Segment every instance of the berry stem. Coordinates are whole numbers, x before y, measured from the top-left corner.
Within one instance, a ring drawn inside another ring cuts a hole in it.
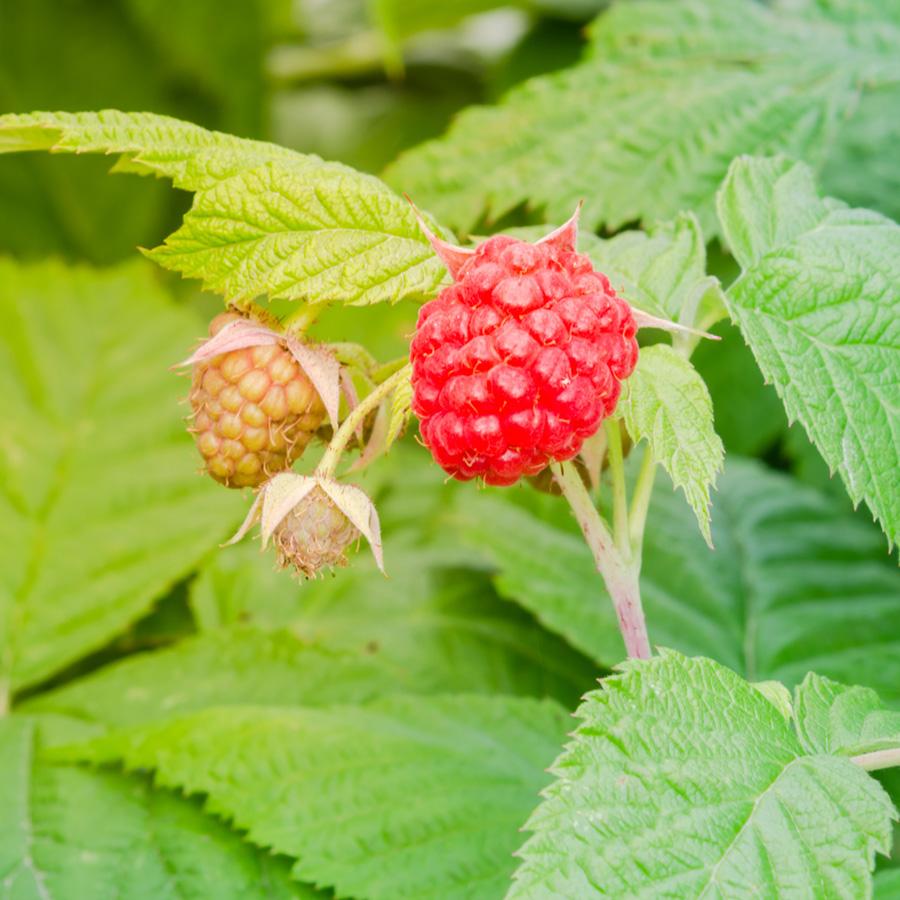
[[[900,748],[891,748],[858,755],[851,757],[851,761],[867,771],[873,771],[900,766]]]
[[[315,475],[322,478],[333,478],[336,467],[345,448],[354,435],[357,428],[371,411],[377,407],[404,379],[408,380],[411,375],[411,366],[407,364],[377,386],[351,410],[335,434],[316,468]]]
[[[596,566],[612,599],[627,653],[630,658],[647,659],[651,654],[650,647],[641,600],[637,565],[627,563],[614,544],[613,536],[597,510],[576,468],[570,463],[553,463],[551,469],[563,495],[571,507],[594,558]]]
[[[649,445],[644,447],[640,470],[635,483],[629,515],[629,535],[632,552],[636,559],[640,560],[645,525],[651,496],[655,482],[656,464]]]
[[[619,421],[615,419],[606,419],[604,425],[607,437],[607,452],[613,492],[613,526],[616,545],[623,559],[629,561],[631,557],[631,546],[629,540],[628,507],[627,492],[625,480],[621,434]]]
[[[319,315],[328,304],[324,302],[318,303],[308,303],[301,305],[297,311],[288,316],[282,321],[282,325],[284,332],[293,336],[298,337],[304,335],[311,325],[315,322]]]

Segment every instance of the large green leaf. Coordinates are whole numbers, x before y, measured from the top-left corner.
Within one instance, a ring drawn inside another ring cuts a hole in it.
[[[667,344],[659,344],[641,350],[636,369],[627,381],[623,397],[618,407],[630,436],[635,443],[646,439],[654,459],[665,468],[675,487],[682,489],[696,516],[705,540],[711,545],[710,518],[710,493],[724,460],[724,447],[714,428],[712,402],[704,381],[688,360]]]
[[[168,370],[203,329],[193,316],[172,306],[142,263],[102,272],[50,263],[26,268],[0,260],[0,393],[3,397],[3,433],[0,442],[0,692],[39,681],[106,641],[145,612],[151,604],[219,543],[243,506],[242,499],[197,476],[197,457],[181,421],[184,384]]]
[[[754,681],[777,679],[793,686],[811,669],[842,681],[868,685],[895,704],[900,699],[900,578],[875,528],[846,512],[841,503],[757,464],[730,457],[717,488],[713,519],[714,552],[705,547],[683,499],[658,482],[647,521],[641,584],[651,642],[717,658]],[[469,541],[497,564],[496,583],[502,594],[531,610],[543,623],[606,666],[618,662],[624,653],[612,607],[575,523],[562,500],[532,497],[530,511],[499,492],[482,497],[478,506],[460,512]]]
[[[42,760],[36,749],[36,722],[28,718],[12,717],[0,721],[0,886],[3,896],[20,900],[158,900],[162,898],[297,898],[312,900],[323,895],[291,880],[286,862],[254,850],[219,822],[201,811],[198,805],[166,791],[152,790],[144,779],[111,772],[95,772]]]
[[[573,739],[551,769],[557,778],[526,826],[533,834],[518,854],[524,859],[508,897],[665,896],[675,898],[798,897],[869,897],[875,851],[888,852],[895,809],[880,784],[846,758],[805,752],[789,722],[758,690],[718,663],[668,652],[644,663],[630,663],[587,697],[577,713],[581,721]]]
[[[778,158],[735,160],[719,196],[719,214],[728,241],[744,271],[728,292],[728,306],[766,377],[774,383],[791,419],[799,419],[831,468],[840,472],[854,503],[864,499],[892,542],[900,536],[900,493],[897,489],[900,451],[900,226],[876,213],[851,209],[817,195],[809,168]]]
[[[386,667],[378,687],[382,690],[387,675],[405,690],[418,692],[455,691],[499,692],[554,696],[572,704],[597,675],[594,665],[536,624],[532,618],[501,601],[482,574],[455,567],[446,569],[434,565],[434,545],[422,546],[397,531],[386,531],[385,556],[390,578],[384,579],[368,556],[356,556],[351,567],[327,579],[296,584],[283,573],[274,572],[271,563],[251,544],[219,553],[203,570],[192,592],[192,604],[203,628],[239,621],[252,621],[263,627],[287,627],[302,640],[347,656],[359,666]],[[372,686],[361,693],[372,694]]]
[[[198,192],[182,226],[151,257],[185,275],[202,279],[205,287],[225,293],[229,299],[251,299],[265,293],[272,298],[318,302],[341,301],[358,304],[432,294],[446,273],[420,230],[409,204],[374,177],[275,145],[208,131],[192,124],[153,114],[106,111],[99,113],[45,113],[0,116],[0,152],[40,150],[121,154],[118,170],[171,177],[177,186]]]
[[[199,709],[230,704],[302,705],[313,706],[368,700],[381,693],[402,688],[416,690],[419,682],[406,676],[377,653],[362,648],[357,652],[337,651],[300,638],[285,630],[266,631],[238,626],[209,632],[154,652],[138,654],[105,667],[85,677],[38,696],[17,707],[20,711],[71,715],[87,721],[119,726],[138,724]]]
[[[513,866],[512,853],[519,840],[518,828],[536,803],[538,791],[547,783],[545,771],[564,737],[568,717],[562,708],[548,701],[464,696],[452,697],[394,697],[365,706],[322,709],[243,707],[210,710],[156,725],[119,732],[69,752],[100,763],[122,760],[127,768],[154,768],[158,783],[209,796],[208,807],[246,831],[250,840],[296,857],[295,876],[323,885],[335,886],[339,894],[370,898],[501,897]]]
[[[471,229],[486,211],[494,220],[522,203],[544,208],[548,220],[565,220],[579,199],[585,198],[585,222],[615,228],[639,219],[646,223],[672,217],[681,210],[695,210],[708,234],[716,230],[712,198],[732,158],[738,154],[783,151],[822,164],[854,130],[850,121],[864,90],[900,81],[898,22],[873,6],[843,19],[825,3],[775,8],[748,0],[646,0],[616,4],[596,21],[591,54],[578,67],[534,79],[511,91],[498,107],[471,109],[458,118],[446,136],[403,155],[387,177],[454,228]],[[888,141],[891,133],[873,130],[872,135]],[[887,158],[894,146],[892,139],[882,150]]]

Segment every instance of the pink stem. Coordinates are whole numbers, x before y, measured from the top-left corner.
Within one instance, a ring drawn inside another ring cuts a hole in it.
[[[570,463],[553,466],[554,477],[571,507],[594,558],[597,569],[601,575],[613,602],[628,657],[646,660],[652,655],[641,601],[637,568],[627,564],[615,546],[612,535],[600,516],[577,471]]]

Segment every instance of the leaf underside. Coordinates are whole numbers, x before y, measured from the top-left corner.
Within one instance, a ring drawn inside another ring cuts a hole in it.
[[[785,152],[819,165],[842,151],[842,140],[853,140],[852,116],[864,91],[898,83],[897,51],[900,43],[897,18],[886,5],[861,3],[858,16],[845,16],[824,4],[808,3],[774,9],[750,0],[647,1],[615,4],[595,22],[588,57],[576,67],[533,79],[511,91],[498,106],[473,108],[459,116],[445,136],[407,152],[388,172],[387,178],[452,227],[469,232],[486,212],[494,221],[521,204],[543,209],[548,221],[564,221],[579,200],[584,199],[583,222],[592,229],[602,224],[614,230],[637,219],[648,225],[687,209],[696,212],[708,236],[717,233],[713,198],[732,158],[741,153]],[[870,132],[883,143],[873,151],[890,160],[895,146],[890,129]]]

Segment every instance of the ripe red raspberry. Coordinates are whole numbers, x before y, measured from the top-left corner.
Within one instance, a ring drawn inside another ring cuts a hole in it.
[[[422,438],[441,467],[458,480],[482,477],[490,485],[508,485],[542,471],[550,461],[571,459],[617,405],[621,380],[631,375],[637,360],[636,324],[629,305],[615,294],[606,277],[595,270],[588,258],[575,252],[576,225],[574,220],[536,244],[503,235],[492,237],[471,253],[430,238],[456,280],[422,308],[411,347],[413,408],[419,418]]]
[[[192,386],[189,398],[194,414],[192,431],[208,472],[214,479],[229,487],[258,486],[273,474],[287,469],[302,453],[325,417],[325,408],[318,393],[289,350],[278,343],[237,349],[194,364]],[[210,336],[215,335],[229,323],[241,318],[235,313],[222,313],[210,323]]]

